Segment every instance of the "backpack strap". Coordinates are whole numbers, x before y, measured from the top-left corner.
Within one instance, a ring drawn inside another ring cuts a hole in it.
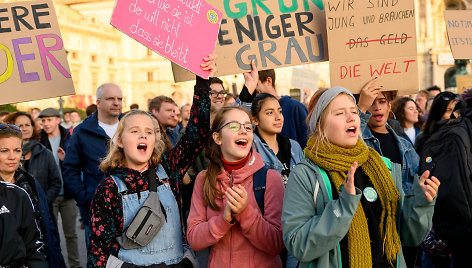
[[[148,179],[149,187],[148,187],[150,192],[157,192],[157,183],[156,169],[150,168],[147,171],[146,178]]]
[[[325,186],[327,190],[328,196],[330,200],[333,200],[332,190],[331,183],[329,180],[329,177],[325,170],[321,168],[317,165],[315,163],[315,165],[318,169],[319,170],[323,180]]]
[[[117,177],[113,175],[110,175],[111,177],[114,181],[117,186],[118,190],[118,193],[121,195],[126,195],[128,190],[127,186],[126,185],[122,180]]]
[[[331,183],[329,179],[329,177],[326,171],[315,164],[319,171],[323,180],[324,184],[328,194],[329,200],[333,200],[332,190]],[[340,245],[338,242],[337,246],[338,254],[339,259],[340,267],[342,267],[342,261],[341,254]],[[312,263],[311,262],[309,267],[312,267]],[[314,200],[316,200],[316,196],[314,196]],[[317,190],[316,193],[318,192]]]
[[[390,159],[386,157],[382,156],[381,157],[388,169],[389,169],[390,173],[392,173],[392,167]]]
[[[264,198],[266,187],[267,173],[269,169],[265,166],[254,173],[253,178],[253,189],[256,201],[262,214],[263,216],[264,214]]]

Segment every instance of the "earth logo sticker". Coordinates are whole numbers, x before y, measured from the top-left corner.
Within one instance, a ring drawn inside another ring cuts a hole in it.
[[[217,23],[218,21],[218,14],[213,10],[209,10],[207,13],[207,17],[209,22],[213,24]]]

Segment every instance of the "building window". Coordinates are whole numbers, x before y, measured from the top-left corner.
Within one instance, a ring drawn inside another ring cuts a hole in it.
[[[291,97],[299,101],[301,100],[301,90],[298,88],[292,88],[294,89],[290,89],[290,97]]]
[[[153,76],[153,72],[147,72],[147,81],[150,82],[154,81]]]
[[[77,70],[72,70],[71,74],[75,90],[77,91],[78,90],[79,80],[79,71]]]
[[[109,65],[114,65],[114,62],[115,64],[114,58],[110,57],[108,60]]]
[[[115,82],[115,73],[110,73],[109,76],[109,81],[111,82]]]
[[[78,59],[78,52],[74,51],[72,51],[71,54],[71,59],[76,60]]]
[[[153,52],[151,49],[147,48],[147,56],[152,56]]]
[[[97,63],[97,55],[91,55],[91,62],[93,63]]]
[[[445,2],[445,9],[448,10],[464,10],[467,8],[462,0],[448,0],[446,1]]]
[[[92,88],[92,92],[93,91],[95,95],[96,93],[96,91],[98,87],[98,72],[95,71],[91,73],[91,79],[92,85],[91,83]]]

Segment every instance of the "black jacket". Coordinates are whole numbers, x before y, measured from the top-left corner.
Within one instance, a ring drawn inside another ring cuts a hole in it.
[[[33,213],[38,227],[40,231],[40,241],[44,243],[44,247],[40,250],[46,253],[47,259],[50,267],[59,268],[66,267],[61,251],[60,244],[59,235],[56,224],[54,221],[53,215],[49,209],[49,205],[44,192],[38,181],[25,171],[20,168],[15,173],[15,184],[25,190],[29,196],[32,203],[34,212]]]
[[[33,215],[38,225],[41,235],[43,232],[42,224],[41,226],[42,219],[40,211],[40,203],[39,198],[37,193],[38,191],[36,182],[34,178],[25,171],[19,167],[15,173],[14,177],[15,179],[15,184],[21,188],[26,191],[29,196],[33,206],[33,211],[34,211]],[[39,238],[42,239],[43,237]]]
[[[390,125],[397,135],[408,140],[409,142],[409,139],[399,121],[389,118],[388,119],[387,123]]]
[[[40,240],[40,233],[34,219],[33,206],[28,195],[24,190],[17,186],[6,182],[0,181],[0,265],[10,265],[14,267],[24,265],[31,267],[48,267],[41,250],[43,244]]]
[[[38,143],[32,148],[27,170],[29,174],[36,178],[45,192],[47,197],[48,202],[52,203],[55,200],[61,189],[61,175],[59,170],[57,166],[53,155],[51,151],[47,149],[44,145]]]

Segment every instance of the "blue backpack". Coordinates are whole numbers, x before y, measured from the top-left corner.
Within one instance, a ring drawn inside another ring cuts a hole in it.
[[[264,214],[264,196],[266,188],[267,171],[270,169],[265,166],[264,166],[255,173],[254,172],[253,179],[253,189],[256,201],[261,212],[263,216]]]

